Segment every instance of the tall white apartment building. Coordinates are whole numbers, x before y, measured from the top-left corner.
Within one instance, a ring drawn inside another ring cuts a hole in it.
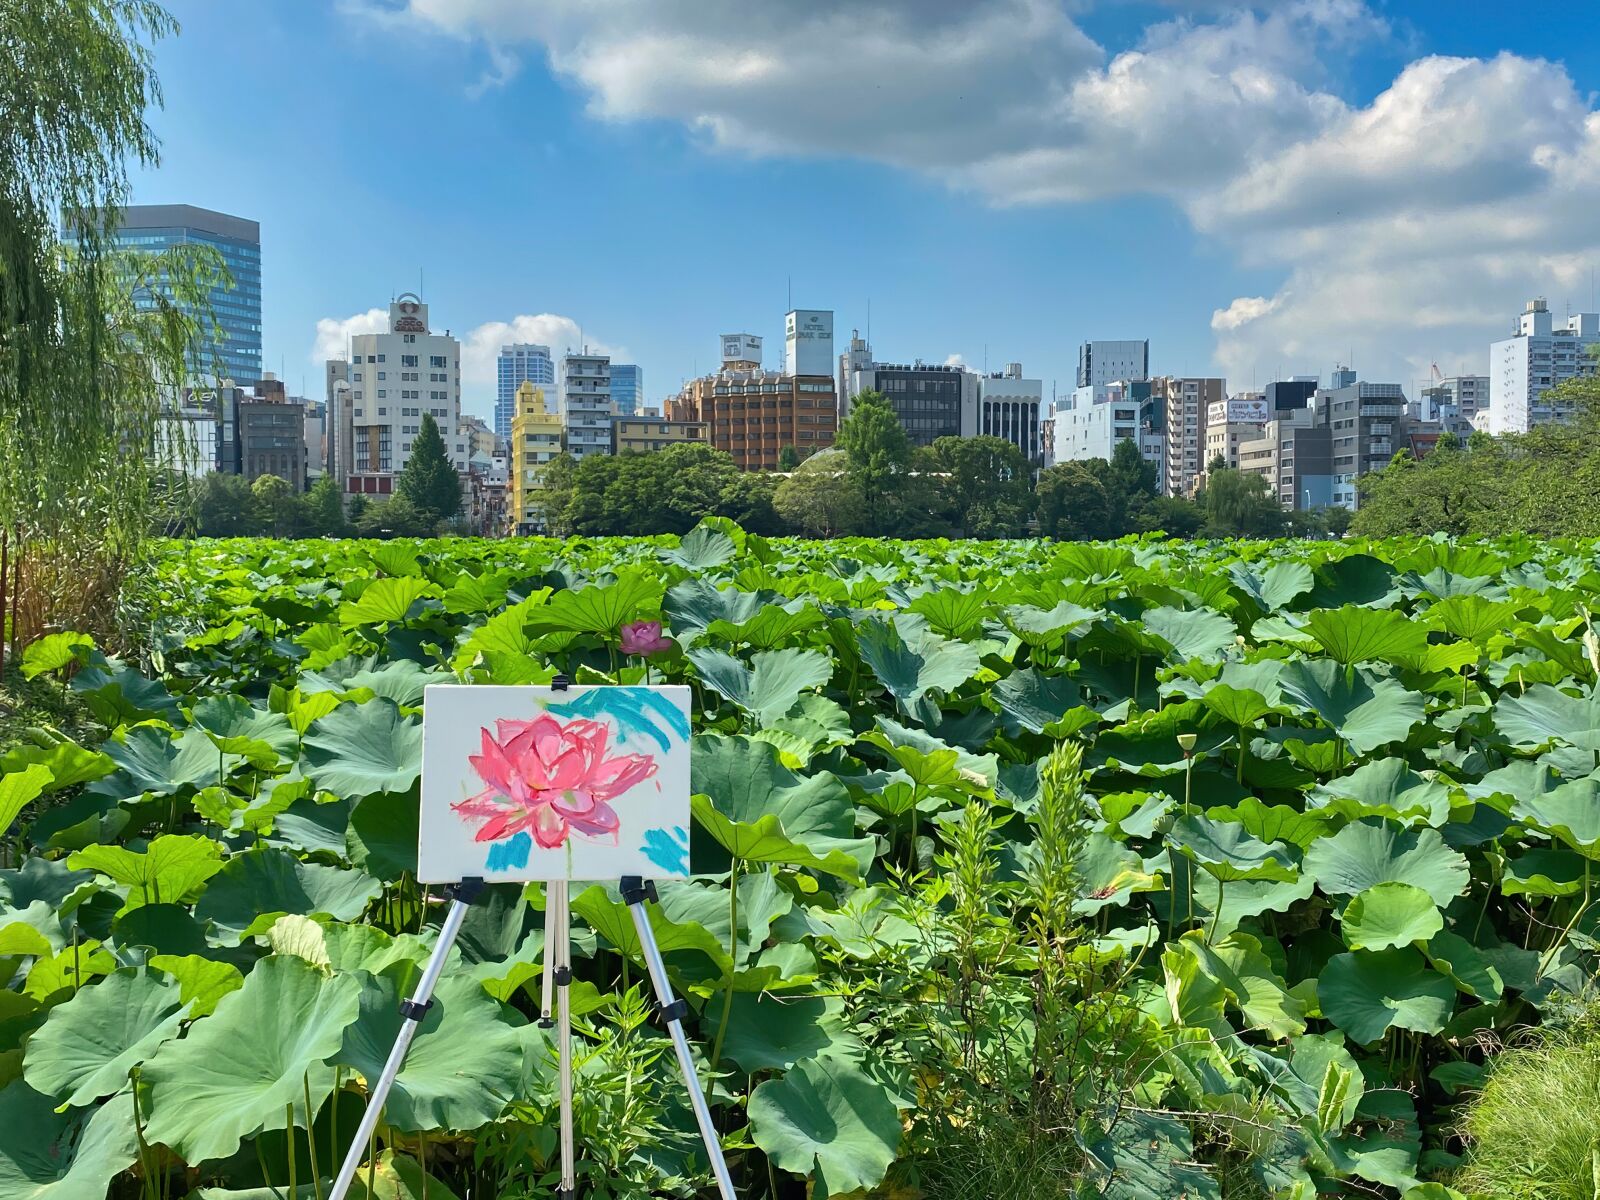
[[[1191,496],[1198,486],[1206,467],[1204,455],[1207,418],[1210,405],[1225,399],[1225,381],[1220,378],[1197,378],[1159,377],[1151,381],[1154,410],[1159,416],[1165,441],[1165,460],[1164,477],[1166,494],[1174,496]]]
[[[1080,346],[1076,383],[1077,387],[1099,387],[1120,381],[1141,381],[1149,379],[1149,344],[1147,340],[1110,340],[1084,341]]]
[[[1600,313],[1571,314],[1564,325],[1556,326],[1544,298],[1530,300],[1519,318],[1514,336],[1490,344],[1490,398],[1487,431],[1493,434],[1525,432],[1539,424],[1570,421],[1574,413],[1570,405],[1552,404],[1543,395],[1550,389],[1579,375],[1594,374],[1596,363],[1589,350],[1600,341]]]
[[[608,355],[588,354],[586,346],[582,353],[566,352],[560,363],[560,410],[565,423],[567,453],[579,460],[593,454],[610,454],[612,450],[612,424],[615,412],[611,394],[611,363]]]
[[[338,465],[345,491],[383,496],[392,493],[393,479],[405,467],[424,414],[434,416],[453,466],[464,475],[470,458],[470,439],[458,433],[460,410],[460,343],[448,333],[433,333],[428,326],[428,306],[415,294],[405,293],[391,302],[388,332],[352,336],[348,364],[344,369],[328,364],[329,402],[346,410],[329,413],[328,420],[340,440],[348,436],[348,460]]]

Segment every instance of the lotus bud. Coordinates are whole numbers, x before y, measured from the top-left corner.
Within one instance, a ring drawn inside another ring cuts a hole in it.
[[[1600,638],[1591,626],[1584,631],[1583,644],[1588,658],[1597,675],[1600,676]]]

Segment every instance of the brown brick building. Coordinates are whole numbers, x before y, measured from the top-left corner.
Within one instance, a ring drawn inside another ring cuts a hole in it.
[[[802,458],[833,443],[838,421],[836,386],[831,376],[793,376],[754,367],[735,366],[689,382],[680,395],[668,403],[668,421],[706,423],[712,447],[729,452],[742,470],[776,470],[781,449],[792,445]]]

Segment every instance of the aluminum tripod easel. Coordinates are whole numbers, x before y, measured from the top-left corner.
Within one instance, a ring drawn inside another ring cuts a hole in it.
[[[546,883],[545,936],[541,1027],[556,1029],[560,1086],[560,1200],[576,1199],[570,1009],[570,931],[569,882],[555,879]],[[381,1075],[370,1087],[367,1107],[329,1194],[329,1200],[344,1200],[366,1153],[385,1102],[420,1025],[432,1003],[432,995],[468,909],[485,885],[481,878],[464,879],[451,888],[451,905],[429,960],[411,998],[401,1003],[402,1025]],[[718,1135],[696,1072],[682,1022],[688,1011],[686,1002],[674,996],[649,919],[646,903],[657,899],[654,882],[627,875],[619,881],[622,898],[629,908],[662,1015],[667,1024],[721,1199],[735,1200],[735,1194]]]

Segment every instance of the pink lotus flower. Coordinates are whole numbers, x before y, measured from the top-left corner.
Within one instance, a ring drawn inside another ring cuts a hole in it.
[[[669,650],[675,645],[671,638],[663,636],[661,622],[642,620],[622,624],[618,630],[621,648],[624,654],[646,656]]]
[[[465,817],[487,818],[474,837],[478,842],[495,841],[528,829],[539,846],[552,849],[565,843],[572,830],[589,837],[616,836],[620,820],[608,802],[655,774],[658,766],[650,756],[631,754],[607,757],[610,732],[605,724],[583,718],[564,724],[546,713],[531,720],[498,720],[495,735],[482,729],[482,754],[468,757],[471,766],[488,787],[482,792],[452,806]]]

